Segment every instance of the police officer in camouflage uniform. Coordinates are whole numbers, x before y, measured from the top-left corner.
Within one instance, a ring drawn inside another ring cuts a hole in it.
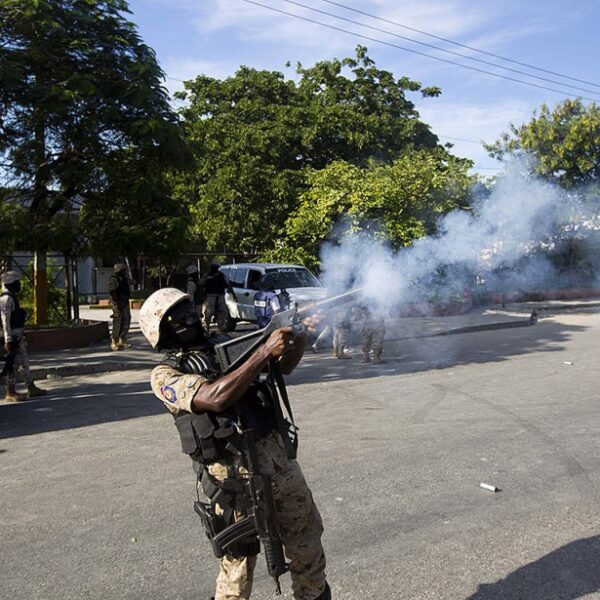
[[[386,362],[381,356],[383,349],[383,344],[385,333],[385,322],[383,318],[379,316],[375,316],[371,310],[365,305],[358,305],[355,310],[356,319],[363,321],[361,333],[362,335],[362,342],[363,362],[377,364],[382,364]],[[372,351],[373,357],[369,356]]]
[[[5,402],[17,402],[26,398],[16,392],[15,366],[19,370],[27,388],[27,398],[31,398],[46,395],[47,391],[39,388],[35,385],[29,369],[29,361],[26,342],[24,334],[25,318],[25,312],[19,305],[18,294],[20,290],[20,281],[21,277],[16,271],[7,271],[2,276],[2,291],[0,295],[0,317],[5,355],[5,359],[10,362],[6,369],[6,385]]]
[[[248,474],[236,448],[237,432],[248,427],[255,431],[259,473],[270,477],[281,540],[290,563],[293,597],[298,600],[330,600],[331,594],[325,575],[325,557],[320,537],[323,531],[321,517],[297,461],[289,456],[289,440],[283,437],[274,414],[276,399],[262,381],[275,361],[284,374],[291,373],[304,353],[305,338],[303,334],[294,336],[290,328],[283,328],[273,332],[266,342],[239,367],[226,375],[221,375],[211,353],[212,342],[208,339],[189,296],[174,288],[164,288],[151,295],[143,305],[139,316],[141,330],[153,347],[170,351],[165,361],[154,369],[151,376],[151,388],[174,417],[184,451],[192,457],[198,474],[199,487],[207,497],[216,515],[230,514],[232,522],[242,517],[245,506],[244,499],[237,497],[235,482]],[[215,600],[250,599],[256,561],[256,544],[247,544],[222,557],[216,585]],[[305,328],[312,333],[320,318],[315,316],[304,320]]]
[[[205,295],[204,290],[200,283],[200,275],[196,265],[191,265],[186,268],[187,279],[186,284],[186,292],[192,299],[196,307],[200,319],[202,320],[203,316],[203,304]]]

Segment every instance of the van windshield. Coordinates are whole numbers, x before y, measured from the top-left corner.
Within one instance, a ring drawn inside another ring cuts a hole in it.
[[[310,287],[322,287],[321,283],[306,269],[302,268],[285,267],[279,268],[270,268],[265,270],[273,281],[275,289],[289,288]]]

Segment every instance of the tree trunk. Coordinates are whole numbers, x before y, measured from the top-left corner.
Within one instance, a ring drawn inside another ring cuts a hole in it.
[[[35,167],[34,196],[31,208],[34,212],[33,221],[37,224],[38,219],[44,221],[43,213],[47,191],[46,184],[45,127],[45,121],[42,109],[36,107],[34,118],[34,137]],[[47,284],[46,261],[46,249],[35,248],[34,261],[34,324],[47,324]]]
[[[35,252],[34,259],[34,324],[47,324],[47,287],[46,252]]]

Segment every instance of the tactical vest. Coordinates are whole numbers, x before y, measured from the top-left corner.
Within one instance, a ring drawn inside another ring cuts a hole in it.
[[[220,413],[205,412],[201,413],[190,413],[182,411],[175,415],[175,424],[178,430],[183,452],[190,456],[198,468],[216,461],[229,462],[235,457],[241,456],[242,448],[240,432],[245,428],[253,428],[258,439],[278,427],[275,416],[275,404],[278,400],[275,385],[269,378],[262,376],[253,382],[242,398],[233,406]],[[221,375],[216,363],[211,356],[196,352],[185,352],[168,355],[163,362],[184,373],[191,373],[200,375],[213,382]]]
[[[10,318],[10,325],[11,329],[20,329],[24,328],[26,320],[26,311],[20,307],[18,299],[15,295],[7,290],[4,290],[0,295],[1,296],[7,296],[12,298],[14,303],[14,307],[11,313]]]
[[[201,283],[204,285],[206,294],[216,294],[223,295],[225,292],[227,286],[225,277],[222,272],[218,271],[217,273],[209,273],[202,278]]]
[[[199,305],[203,303],[204,296],[202,287],[199,283],[199,281],[192,277],[188,277],[188,282],[193,282],[195,285],[195,289],[192,300],[193,300],[194,304]]]
[[[248,493],[242,481],[232,474],[221,481],[212,476],[205,467],[209,464],[216,461],[231,465],[235,457],[242,458],[244,449],[241,433],[245,427],[254,429],[258,438],[272,430],[280,429],[289,458],[296,458],[297,438],[291,410],[280,371],[276,369],[273,377],[261,375],[249,388],[240,401],[222,413],[189,413],[181,411],[175,417],[175,424],[179,433],[183,452],[192,458],[202,489],[209,500],[209,504],[198,500],[194,505],[203,522],[208,538],[212,541],[215,535],[234,522],[236,512],[246,504],[243,494]],[[184,373],[198,374],[213,382],[222,374],[212,356],[197,352],[181,352],[168,355],[163,362]],[[237,558],[256,555],[261,550],[258,537],[251,536],[228,547],[228,554]],[[276,388],[281,391],[283,401],[290,416],[291,423],[283,418]],[[222,551],[213,544],[216,557],[223,556]],[[256,422],[249,422],[254,415]]]

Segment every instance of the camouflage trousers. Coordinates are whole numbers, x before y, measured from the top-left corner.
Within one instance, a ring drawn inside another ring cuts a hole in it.
[[[371,350],[376,357],[380,356],[382,352],[385,333],[385,325],[383,320],[372,320],[365,323],[362,329],[362,350],[365,355],[368,355]]]
[[[225,301],[225,296],[221,294],[208,294],[205,299],[203,307],[206,331],[208,332],[213,316],[216,321],[218,331],[222,333],[225,328],[225,321],[229,313]]]
[[[18,350],[15,357],[14,368],[11,373],[7,374],[6,379],[6,384],[13,386],[16,384],[16,373],[18,369],[23,381],[27,386],[33,382],[30,372],[29,359],[25,337],[22,334],[18,340]]]
[[[334,355],[337,355],[340,350],[345,346],[348,345],[351,331],[351,329],[347,327],[334,326],[333,331],[333,349]]]
[[[257,453],[260,473],[269,476],[273,485],[273,491],[279,527],[286,556],[290,563],[293,597],[297,600],[314,600],[324,591],[326,584],[324,551],[321,542],[323,527],[320,514],[297,461],[288,459],[279,433],[272,432],[257,442]],[[220,571],[216,583],[215,600],[234,600],[251,598],[254,571],[258,557],[236,558],[226,556],[221,559]],[[228,476],[228,468],[225,464],[215,463],[207,467],[211,475],[220,480]],[[241,477],[247,472],[242,465],[234,465]]]

